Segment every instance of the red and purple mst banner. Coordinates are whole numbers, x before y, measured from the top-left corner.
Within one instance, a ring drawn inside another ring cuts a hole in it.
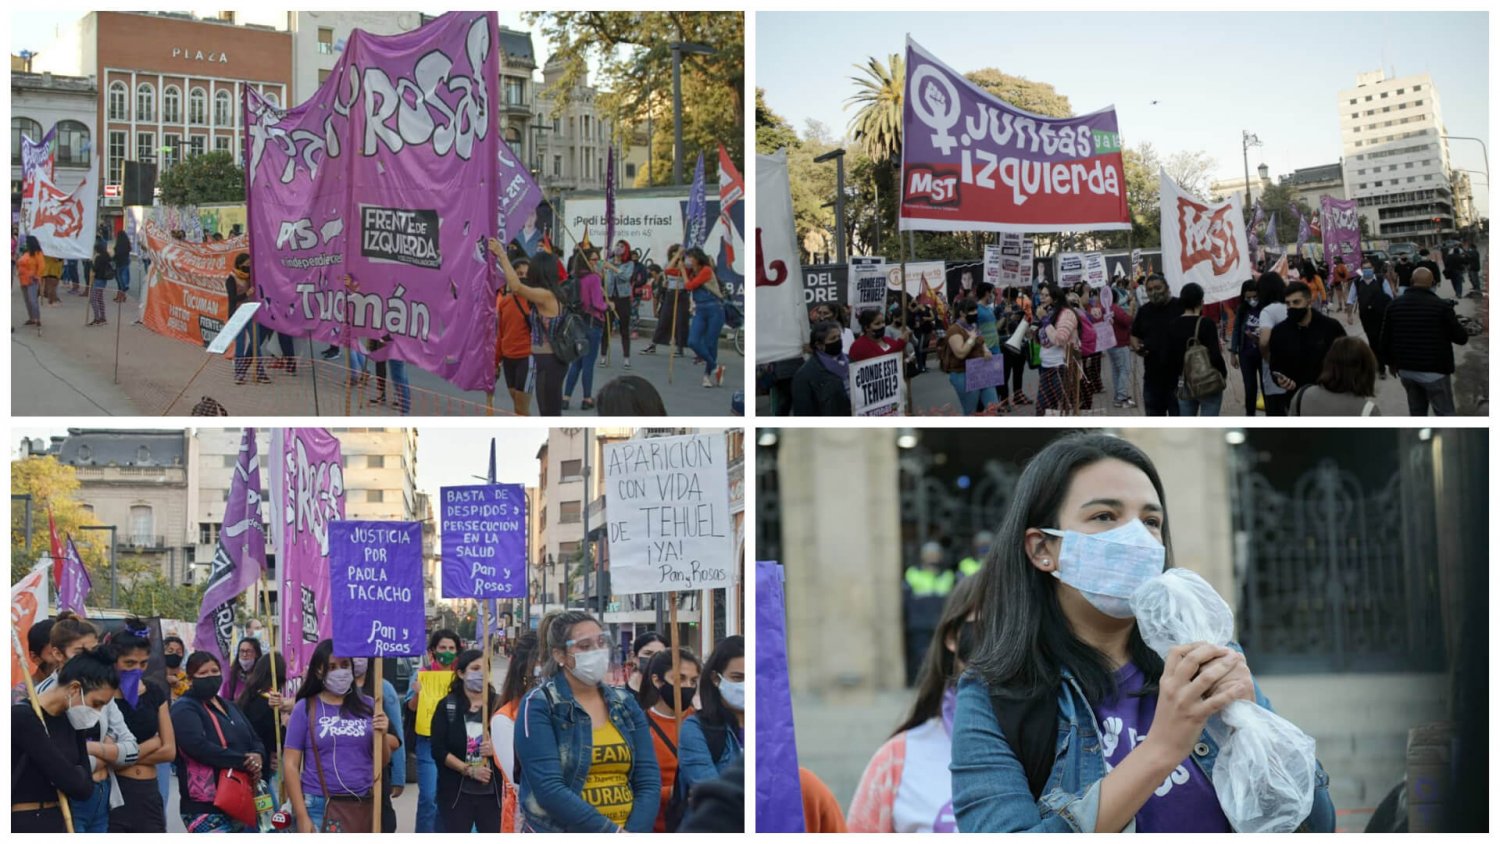
[[[496,121],[500,45],[495,12],[452,12],[410,33],[375,37],[357,29],[326,81],[308,101],[283,111],[245,87],[247,213],[255,282],[264,303],[255,320],[269,329],[340,346],[362,338],[386,342],[376,357],[404,360],[470,390],[494,390],[493,357],[471,352],[494,347],[499,276],[484,248],[489,236],[506,242],[540,200],[540,190],[499,136]]]
[[[1089,230],[1126,230],[1130,225],[1118,123],[1112,107],[1079,117],[1051,118],[1026,112],[992,96],[934,57],[908,36],[902,128],[902,187],[900,229],[924,231],[996,231],[1021,233]]]

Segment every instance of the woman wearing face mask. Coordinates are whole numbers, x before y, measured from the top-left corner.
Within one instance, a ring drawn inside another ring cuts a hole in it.
[[[1056,440],[1033,458],[1020,478],[981,579],[980,609],[971,666],[959,684],[951,766],[955,815],[960,832],[1231,832],[1210,780],[1218,747],[1204,727],[1208,718],[1236,700],[1253,701],[1269,709],[1237,648],[1199,643],[1173,649],[1165,661],[1142,642],[1127,597],[1170,564],[1170,537],[1164,490],[1153,463],[1130,442],[1106,435],[1076,434]],[[1335,815],[1320,768],[1307,830],[1331,833]]]
[[[974,299],[964,298],[957,302],[954,309],[957,319],[949,327],[940,359],[943,371],[948,374],[949,380],[957,396],[961,412],[966,415],[975,415],[998,401],[995,388],[991,387],[971,391],[967,389],[966,361],[973,359],[987,359],[992,355],[977,327],[978,305]]]
[[[406,781],[406,753],[402,745],[404,741],[404,722],[399,698],[390,680],[381,678],[381,706],[389,724],[388,737],[395,737],[397,743],[384,770],[384,786],[381,791],[382,809],[381,833],[395,833],[397,829],[397,818],[392,801],[403,794]],[[372,659],[357,657],[351,660],[356,685],[362,694],[373,699],[375,695],[374,674],[370,669]]]
[[[297,832],[371,833],[373,827],[372,790],[374,779],[374,731],[386,731],[380,764],[383,768],[399,741],[389,733],[389,720],[384,712],[374,712],[373,699],[362,695],[354,684],[354,672],[350,658],[334,656],[332,640],[323,640],[313,652],[286,729],[284,755],[286,789],[296,817]]]
[[[495,708],[496,698],[484,672],[483,652],[467,649],[454,662],[455,676],[449,694],[440,704],[432,722],[431,751],[438,768],[438,803],[446,832],[497,833],[501,831],[502,792],[501,780],[496,771],[492,743],[484,737],[484,724]]]
[[[191,685],[191,679],[184,670],[183,665],[186,655],[185,645],[181,638],[174,636],[166,636],[163,641],[164,660],[166,667],[166,675],[171,696],[171,702],[176,702],[188,689]]]
[[[604,684],[610,665],[612,642],[595,619],[581,610],[558,613],[546,630],[547,660],[542,681],[524,700],[515,734],[521,830],[540,832],[651,832],[659,810],[660,778],[645,717],[631,694]]]
[[[1286,416],[1289,397],[1286,391],[1276,383],[1269,366],[1269,346],[1271,333],[1275,326],[1288,319],[1288,310],[1285,302],[1287,285],[1278,273],[1266,271],[1257,279],[1257,311],[1256,340],[1261,362],[1261,385],[1266,416]]]
[[[917,681],[917,697],[911,711],[889,740],[882,745],[865,769],[849,807],[847,828],[851,832],[954,832],[951,781],[948,771],[958,681],[972,655],[980,577],[962,578],[947,599]]]
[[[719,336],[725,322],[724,302],[725,296],[714,272],[713,263],[701,248],[688,248],[677,254],[673,267],[667,269],[667,275],[679,274],[685,281],[685,289],[691,292],[693,313],[689,334],[688,345],[703,362],[705,369],[702,386],[706,388],[722,386],[725,368],[718,365]]]
[[[654,827],[654,832],[675,832],[680,817],[668,817],[677,777],[679,745],[678,713],[685,718],[693,714],[692,703],[695,697],[702,668],[700,659],[688,648],[679,648],[675,671],[672,651],[666,650],[657,653],[645,667],[649,680],[643,684],[642,701],[652,732],[655,755],[661,777],[661,808]],[[685,809],[686,799],[679,803]]]
[[[1230,339],[1230,351],[1229,364],[1240,371],[1244,386],[1245,404],[1245,416],[1255,416],[1260,387],[1259,383],[1261,358],[1258,341],[1259,315],[1259,301],[1256,280],[1248,279],[1242,283],[1240,296],[1235,312]]]
[[[36,694],[41,711],[40,719],[30,700],[12,704],[11,832],[63,833],[67,831],[60,805],[59,792],[74,806],[93,797],[95,786],[91,776],[86,734],[97,730],[102,718],[101,709],[112,699],[120,684],[113,662],[106,653],[88,652],[71,659],[56,673],[56,681],[48,691]]]
[[[150,656],[150,644],[144,624],[132,619],[135,625],[111,636],[108,647],[115,659],[115,666],[120,682],[114,702],[138,744],[139,754],[134,764],[117,769],[115,782],[124,804],[110,810],[108,832],[166,832],[165,809],[158,786],[156,764],[169,763],[176,757],[175,736],[172,728],[167,691],[153,682],[146,681],[143,676]]]
[[[1079,319],[1075,311],[1068,306],[1060,286],[1055,283],[1047,283],[1040,286],[1039,303],[1037,314],[1036,338],[1040,344],[1040,382],[1036,407],[1036,416],[1044,416],[1049,409],[1063,409],[1070,402],[1066,394],[1077,394],[1077,385],[1068,385],[1072,389],[1065,389],[1065,381],[1069,380],[1068,357],[1070,352],[1077,353],[1079,346]]]
[[[861,311],[858,318],[861,330],[860,335],[853,343],[848,353],[850,362],[858,362],[893,353],[903,352],[910,337],[909,330],[902,328],[899,338],[887,338],[886,333],[887,319],[880,309]]]
[[[1370,258],[1364,258],[1361,265],[1359,276],[1352,280],[1348,297],[1349,311],[1346,321],[1352,325],[1356,310],[1367,341],[1377,356],[1377,376],[1382,379],[1386,378],[1386,362],[1381,352],[1383,345],[1381,338],[1387,308],[1396,296],[1397,283],[1381,276]]]
[[[416,737],[414,743],[419,788],[416,832],[442,832],[442,819],[437,810],[438,769],[431,754],[430,735],[432,715],[441,699],[417,683],[412,683],[407,693],[406,704]],[[449,629],[440,629],[430,633],[428,645],[428,664],[425,670],[442,672],[449,675],[444,681],[444,689],[450,684],[453,663],[458,654],[460,640],[457,633]]]
[[[701,707],[698,712],[684,720],[679,743],[679,777],[687,788],[712,780],[743,755],[743,730],[745,703],[744,639],[740,636],[731,636],[720,642],[703,667],[703,681],[699,685],[698,694]]]
[[[280,751],[275,723],[278,716],[281,700],[278,688],[272,682],[273,655],[269,654],[258,660],[247,679],[243,689],[235,702],[250,722],[263,747],[267,750],[267,759],[262,771],[263,779],[269,784],[279,771]],[[274,675],[278,684],[285,684],[286,676],[285,662],[280,654],[274,654]]]
[[[526,694],[540,681],[540,651],[538,634],[527,632],[517,639],[500,695],[499,706],[491,720],[491,742],[494,748],[496,765],[500,776],[503,796],[500,832],[507,833],[516,831],[515,817],[518,798],[516,783],[515,748],[514,735],[519,708]]]
[[[849,359],[843,348],[842,326],[834,320],[823,320],[814,325],[811,336],[814,352],[795,374],[792,384],[793,416],[852,416],[848,379]]]
[[[220,693],[225,699],[232,700],[238,699],[246,684],[250,674],[263,653],[260,641],[253,637],[246,637],[239,642],[235,663],[224,679],[224,687]]]
[[[214,806],[214,784],[223,770],[242,770],[252,777],[260,777],[264,769],[266,751],[249,720],[235,704],[219,696],[223,681],[219,658],[210,652],[197,651],[186,660],[186,671],[193,681],[188,693],[171,707],[171,718],[177,746],[176,771],[179,788],[179,811],[186,830],[192,833],[244,832],[254,831]]]
[[[609,308],[615,320],[621,345],[624,369],[630,369],[630,339],[633,296],[632,280],[636,271],[636,264],[629,243],[622,239],[616,245],[609,258],[603,262],[605,292],[609,301]],[[607,348],[605,354],[606,361],[609,355]]]

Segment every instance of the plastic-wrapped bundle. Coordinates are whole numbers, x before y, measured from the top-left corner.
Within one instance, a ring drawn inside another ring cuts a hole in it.
[[[1211,775],[1219,802],[1233,828],[1240,833],[1293,832],[1311,813],[1316,773],[1315,742],[1292,723],[1250,701],[1236,700],[1208,720],[1207,729],[1221,748]],[[1201,576],[1183,569],[1172,569],[1143,583],[1130,599],[1138,629],[1147,645],[1165,658],[1172,647],[1197,642],[1226,646],[1233,635],[1233,613],[1227,604]]]

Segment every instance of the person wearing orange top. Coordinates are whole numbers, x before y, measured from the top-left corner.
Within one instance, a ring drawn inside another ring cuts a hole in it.
[[[24,325],[40,326],[39,291],[41,274],[44,268],[45,258],[42,254],[39,243],[35,236],[29,235],[25,239],[25,250],[17,262],[17,271],[25,299],[28,317]]]
[[[497,317],[498,323],[495,356],[497,370],[502,374],[516,414],[522,416],[530,415],[530,394],[526,391],[531,359],[531,336],[528,319],[532,309],[526,300],[503,288],[497,297]],[[531,263],[522,255],[512,263],[519,275],[524,277]]]
[[[679,711],[684,719],[693,713],[692,703],[702,669],[700,660],[691,649],[679,647],[677,670],[673,671],[673,653],[669,650],[658,651],[643,669],[641,686],[640,703],[646,710],[661,778],[661,807],[655,822],[654,832],[675,832],[679,818],[668,818],[668,807],[674,795],[678,769]]]
[[[500,695],[500,705],[491,719],[491,736],[496,762],[502,777],[502,810],[501,833],[516,832],[515,818],[517,803],[517,794],[514,747],[514,732],[521,702],[536,684],[539,667],[540,650],[538,633],[528,631],[519,637],[510,656],[510,662]]]
[[[702,249],[690,248],[678,253],[667,273],[685,278],[685,288],[691,293],[694,312],[689,332],[688,345],[704,363],[705,371],[702,386],[708,388],[723,386],[724,367],[718,365],[719,335],[725,321],[724,294],[715,276],[712,263]]]
[[[814,774],[806,768],[799,768],[799,773],[804,813],[805,831],[809,833],[841,833],[848,832],[843,812],[831,790]]]

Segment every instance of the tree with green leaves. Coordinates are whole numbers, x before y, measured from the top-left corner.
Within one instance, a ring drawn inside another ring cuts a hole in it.
[[[795,130],[789,123],[766,104],[764,98],[764,89],[756,88],[756,151],[762,154],[771,154],[782,148],[790,149],[800,143]]]
[[[710,49],[709,54],[684,53],[681,58],[682,112],[685,156],[684,173],[690,173],[698,151],[704,154],[708,179],[717,169],[717,147],[721,142],[743,173],[743,97],[745,91],[743,13],[704,11],[558,11],[524,13],[525,22],[538,27],[552,49],[549,61],[560,62],[564,70],[552,103],[554,117],[566,108],[574,91],[586,79],[590,60],[599,65],[600,113],[613,124],[617,143],[622,143],[637,128],[652,123],[651,143],[652,167],[640,171],[652,173],[656,184],[670,184],[673,158],[672,43],[682,42],[702,45]],[[646,186],[642,175],[636,185]]]
[[[891,53],[884,65],[872,56],[864,66],[855,66],[864,76],[850,77],[855,86],[855,93],[846,100],[845,108],[858,107],[848,126],[853,141],[861,146],[868,157],[875,161],[895,160],[899,158],[902,144],[902,124],[905,72],[903,56]]]
[[[186,158],[163,172],[158,182],[162,204],[175,207],[194,206],[212,203],[232,203],[245,201],[244,183],[245,175],[243,168],[235,164],[232,155],[227,152],[211,152]]]
[[[1035,82],[1022,77],[1010,75],[994,68],[982,68],[965,74],[965,78],[991,94],[1014,106],[1036,114],[1054,118],[1071,117],[1074,113],[1068,97],[1057,92],[1051,84]]]
[[[30,495],[32,516],[31,555],[26,554],[27,540],[23,501],[13,500],[11,542],[11,583],[16,583],[33,568],[38,558],[49,553],[48,514],[52,515],[59,538],[65,542],[68,536],[72,537],[92,578],[108,566],[108,532],[80,529],[100,523],[76,498],[80,486],[75,468],[59,462],[53,456],[34,456],[11,462],[12,495]]]

